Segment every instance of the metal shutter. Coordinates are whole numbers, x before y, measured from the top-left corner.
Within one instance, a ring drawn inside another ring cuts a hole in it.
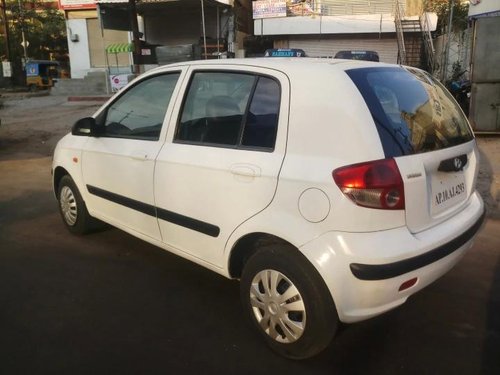
[[[397,41],[395,35],[385,36],[381,38],[370,36],[366,37],[338,36],[326,36],[324,35],[320,38],[293,38],[288,41],[289,48],[299,48],[304,50],[308,56],[315,57],[333,57],[339,50],[371,50],[376,51],[379,55],[381,62],[392,63],[397,63],[397,53],[398,55]]]

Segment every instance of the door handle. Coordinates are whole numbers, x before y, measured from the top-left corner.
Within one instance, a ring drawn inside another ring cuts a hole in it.
[[[139,161],[146,161],[148,158],[148,156],[146,152],[137,151],[139,152],[134,152],[128,156],[131,158],[131,159]]]
[[[259,166],[248,164],[233,164],[230,168],[231,173],[235,175],[250,177],[260,177],[261,175],[261,170]]]

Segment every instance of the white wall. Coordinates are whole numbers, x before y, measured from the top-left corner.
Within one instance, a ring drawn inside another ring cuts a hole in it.
[[[71,73],[71,78],[83,78],[91,68],[90,61],[89,47],[87,33],[87,26],[86,19],[70,19],[66,21],[67,23],[67,34]],[[78,41],[76,42],[71,41],[71,35],[73,35],[78,34]]]
[[[336,16],[305,16],[285,17],[261,19],[254,19],[254,35],[286,35],[329,34],[349,34],[372,33],[382,33],[395,32],[395,27],[394,16],[390,14],[366,14],[362,15]],[[431,31],[435,30],[437,26],[437,15],[434,13],[427,13]],[[419,20],[418,16],[404,17],[404,19],[409,19]]]
[[[385,32],[395,32],[394,18],[391,14],[377,15],[360,15],[343,16],[306,16],[286,17],[278,18],[258,19],[254,20],[254,35],[285,35],[290,34],[294,35],[307,34],[324,34],[322,33],[337,34],[370,33]]]
[[[469,16],[473,16],[477,15],[491,12],[500,11],[500,0],[483,0],[474,5],[474,1],[470,1],[469,12]]]

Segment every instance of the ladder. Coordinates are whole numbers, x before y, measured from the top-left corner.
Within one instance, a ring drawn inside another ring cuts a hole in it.
[[[426,70],[432,73],[434,68],[434,48],[427,14],[425,13],[418,19],[404,19],[404,12],[400,2],[396,0],[395,5],[395,24],[398,48],[398,63],[404,65],[418,67]]]
[[[407,65],[405,40],[404,39],[402,22],[403,16],[403,12],[400,2],[397,0],[395,2],[395,26],[397,39],[398,49],[398,56],[397,63],[403,65]]]

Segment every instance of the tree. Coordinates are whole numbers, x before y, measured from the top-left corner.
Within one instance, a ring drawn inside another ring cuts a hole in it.
[[[468,22],[467,17],[468,17],[469,1],[464,2],[460,0],[425,0],[424,5],[424,11],[430,12],[434,12],[438,15],[437,34],[445,34],[447,31],[446,27],[448,23],[449,19],[450,4],[453,2],[454,6],[452,24],[453,31],[459,31],[467,29]]]
[[[50,3],[45,3],[39,0],[20,1],[18,0],[6,0],[7,22],[10,32],[10,50],[11,54],[10,59],[13,62],[14,72],[17,78],[17,83],[21,83],[23,74],[22,67],[22,59],[24,55],[22,43],[22,30],[24,32],[27,43],[27,57],[31,59],[54,59],[60,61],[67,61],[67,56],[68,50],[66,36],[66,31],[64,15],[56,9],[50,7]],[[0,43],[0,54],[4,55],[5,47],[3,37]]]

